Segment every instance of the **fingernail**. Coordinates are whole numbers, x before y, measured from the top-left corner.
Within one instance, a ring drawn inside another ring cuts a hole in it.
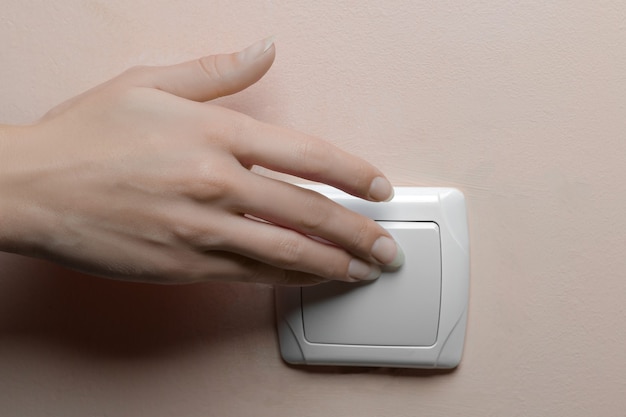
[[[260,57],[271,48],[274,43],[274,35],[265,39],[259,41],[238,53],[238,56],[241,61],[253,61]]]
[[[381,201],[390,201],[394,195],[394,191],[392,186],[389,181],[382,177],[376,177],[371,183],[369,191],[369,196],[372,200]]]
[[[275,40],[275,36],[271,36],[263,40],[265,48],[264,46],[264,48],[263,53],[268,51],[272,46],[273,45]]]
[[[388,267],[395,268],[399,268],[404,262],[404,253],[399,245],[392,239],[386,236],[382,236],[376,240],[372,248],[371,255],[377,260]]]
[[[378,278],[381,274],[381,269],[377,266],[369,264],[359,259],[353,258],[349,264],[348,272],[349,278],[359,280],[373,280]]]

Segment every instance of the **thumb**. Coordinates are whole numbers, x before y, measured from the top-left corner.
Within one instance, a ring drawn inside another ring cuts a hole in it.
[[[133,85],[159,89],[184,98],[196,101],[208,101],[219,97],[233,94],[246,88],[258,81],[269,69],[274,61],[275,53],[273,38],[266,38],[237,53],[213,55],[171,66],[151,67],[135,72],[136,76],[131,76]]]

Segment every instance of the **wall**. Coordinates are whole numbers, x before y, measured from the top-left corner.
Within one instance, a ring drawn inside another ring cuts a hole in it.
[[[384,416],[553,416],[624,415],[626,407],[625,310],[626,280],[626,217],[626,5],[620,0],[506,1],[284,1],[62,0],[5,0],[0,15],[0,122],[17,123],[33,121],[53,105],[136,64],[172,63],[212,52],[233,51],[271,33],[277,36],[277,61],[268,76],[250,90],[221,102],[261,119],[317,134],[379,165],[396,184],[458,186],[466,193],[469,205],[472,273],[470,312],[465,354],[461,366],[452,374],[381,369],[297,368],[286,366],[279,357],[273,319],[273,293],[268,287],[216,284],[174,288],[122,284],[82,276],[44,263],[8,255],[0,256],[0,415],[129,415]]]

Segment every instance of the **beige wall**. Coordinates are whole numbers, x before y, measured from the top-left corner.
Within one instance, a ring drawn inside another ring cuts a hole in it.
[[[279,357],[273,318],[273,301],[271,288],[220,284],[173,288],[127,285],[85,277],[40,263],[8,255],[0,256],[0,414],[84,416],[142,415],[361,416],[591,416],[623,416],[626,412],[626,30],[626,6],[622,0],[504,1],[326,0],[320,1],[4,0],[0,14],[0,123],[32,122],[54,104],[112,76],[130,65],[170,63],[207,53],[236,50],[266,35],[277,35],[277,58],[274,68],[257,86],[222,103],[261,119],[315,133],[378,164],[396,184],[458,186],[465,192],[469,205],[472,275],[470,309],[465,355],[457,371],[440,375],[406,370],[298,368],[287,367]]]

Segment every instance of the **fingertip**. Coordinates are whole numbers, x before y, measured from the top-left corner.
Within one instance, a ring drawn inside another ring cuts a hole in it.
[[[353,258],[350,262],[348,268],[348,282],[355,282],[363,280],[369,281],[377,279],[381,274],[381,269],[376,265],[369,264],[357,258]]]
[[[399,268],[404,263],[405,257],[404,253],[400,245],[390,237],[386,236],[382,236],[374,242],[371,251],[371,256],[383,265],[393,269],[394,268]]]
[[[273,55],[275,50],[274,46],[275,36],[271,36],[256,42],[253,44],[237,53],[237,56],[240,61],[244,63],[251,63],[267,55]]]
[[[270,37],[259,41],[241,51],[229,54],[217,54],[204,56],[194,60],[173,65],[160,67],[147,67],[135,69],[124,76],[135,85],[156,88],[174,95],[191,100],[205,102],[216,98],[233,94],[243,90],[261,79],[272,66],[275,56],[274,38]]]
[[[268,51],[271,48],[275,48],[275,36],[273,35],[264,39],[265,48],[264,49],[264,53]]]
[[[385,270],[390,271],[394,271],[400,269],[405,262],[405,254],[401,246],[396,241],[396,254],[393,260],[389,263],[385,265]]]
[[[369,197],[371,200],[378,201],[387,202],[392,200],[394,196],[394,191],[393,187],[389,181],[385,177],[379,176],[372,180],[369,190]]]

